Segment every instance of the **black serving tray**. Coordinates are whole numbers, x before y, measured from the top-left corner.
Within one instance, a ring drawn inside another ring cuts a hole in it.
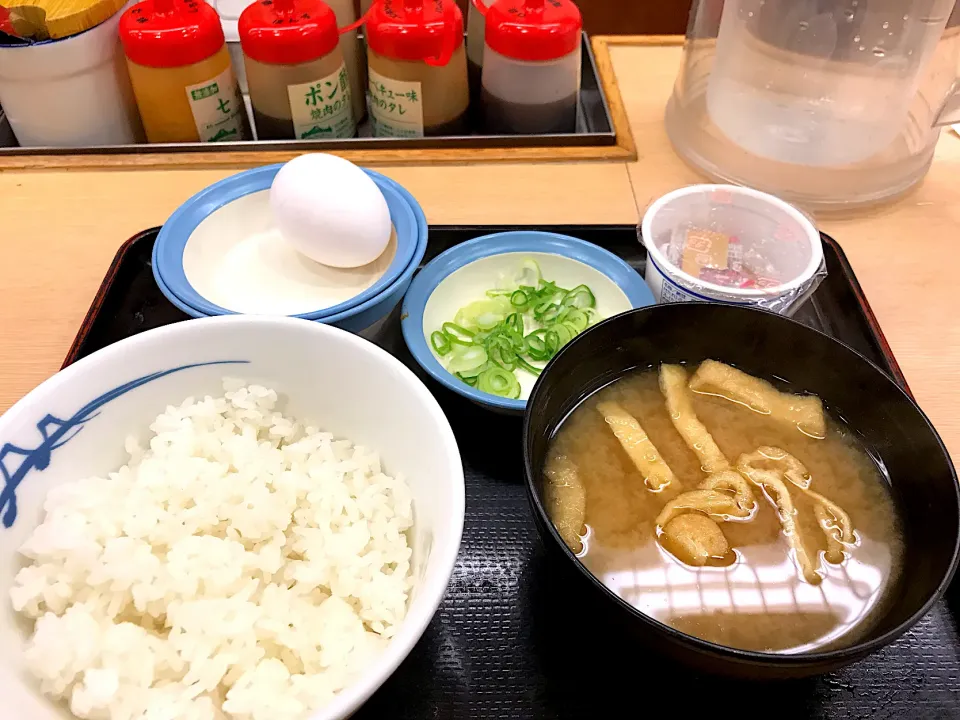
[[[369,117],[358,126],[358,137],[345,139],[265,141],[261,140],[209,143],[150,143],[80,147],[5,147],[0,142],[0,157],[42,154],[55,155],[121,154],[125,153],[152,154],[225,151],[318,151],[511,148],[522,147],[561,147],[612,146],[617,144],[616,131],[595,58],[587,34],[581,33],[581,83],[578,106],[578,118],[575,132],[529,135],[494,135],[478,132],[456,135],[416,138],[373,138]],[[361,34],[361,56],[365,62],[366,52]],[[251,125],[256,126],[250,116]]]
[[[404,720],[442,718],[633,718],[658,712],[679,719],[728,715],[732,717],[864,719],[869,718],[960,718],[960,635],[957,624],[960,597],[954,588],[916,627],[891,646],[847,669],[816,678],[762,684],[707,677],[670,663],[605,627],[605,615],[593,596],[581,596],[569,580],[570,566],[552,564],[537,536],[524,485],[520,419],[494,415],[426,379],[449,418],[462,452],[466,482],[466,515],[462,546],[446,597],[424,635],[401,667],[353,718]],[[148,329],[189,319],[166,300],[153,281],[150,259],[157,228],[135,236],[120,249],[68,355],[65,365],[123,338]],[[835,240],[822,236],[829,276],[795,318],[841,339],[880,366],[906,389],[906,383],[848,262]],[[535,228],[574,235],[614,251],[642,272],[646,257],[633,226],[543,226]],[[448,247],[480,235],[516,228],[433,226],[426,261]],[[407,351],[399,332],[398,309],[375,339],[425,378]]]

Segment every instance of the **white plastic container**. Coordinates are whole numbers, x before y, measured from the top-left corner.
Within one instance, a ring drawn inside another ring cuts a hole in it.
[[[142,131],[119,39],[118,26],[122,9],[103,23],[75,36],[23,46],[0,46],[0,103],[21,146],[81,147],[85,146],[131,144],[142,140]]]
[[[485,132],[493,134],[534,134],[573,133],[576,128],[581,72],[581,42],[582,20],[577,6],[568,0],[556,0],[547,4],[542,0],[498,0],[485,11],[485,44],[482,61],[482,101]]]
[[[694,185],[668,193],[649,207],[642,220],[641,235],[648,254],[645,279],[658,303],[697,301],[715,301],[764,307],[786,315],[793,314],[826,275],[819,233],[809,219],[794,207],[774,196],[752,189],[728,185]],[[707,247],[692,245],[705,236]],[[710,247],[710,236],[724,248]],[[703,264],[696,277],[688,271]]]

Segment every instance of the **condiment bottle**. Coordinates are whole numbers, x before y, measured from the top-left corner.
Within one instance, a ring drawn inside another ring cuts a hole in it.
[[[357,29],[341,33],[340,38],[340,48],[343,55],[350,84],[354,116],[358,124],[365,116],[367,111],[366,107],[365,92],[367,83],[366,70],[366,64]],[[357,8],[353,0],[325,0],[335,13],[338,25],[342,28],[352,26],[357,20]]]
[[[581,13],[571,0],[498,0],[487,10],[482,77],[482,99],[485,130],[491,133],[525,134],[569,133],[575,132],[581,73]]]
[[[320,0],[259,0],[242,11],[238,26],[249,92],[258,138],[262,140],[351,138],[357,133],[351,98],[351,89],[340,46],[336,17],[332,9]]]
[[[466,49],[468,64],[468,74],[471,97],[471,112],[475,113],[479,108],[479,103],[481,92],[481,78],[485,37],[485,11],[495,0],[470,0],[468,7]]]
[[[136,100],[149,142],[207,142],[244,140],[250,136],[246,111],[225,45],[223,32],[217,12],[203,0],[143,0],[127,10],[121,17],[119,31]]]
[[[368,44],[369,84],[368,92],[374,132],[378,137],[414,137],[463,134],[466,130],[466,113],[469,103],[466,61],[463,37],[463,16],[453,0],[377,0],[367,15],[365,36]]]

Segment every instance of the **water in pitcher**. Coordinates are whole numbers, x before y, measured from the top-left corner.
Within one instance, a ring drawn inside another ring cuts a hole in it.
[[[920,84],[920,68],[925,67],[946,25],[954,0],[929,0],[913,10],[923,15],[911,21],[907,3],[870,0],[848,0],[839,2],[816,0],[728,0],[723,9],[714,68],[706,96],[710,117],[729,138],[752,153],[779,161],[822,166],[834,166],[861,161],[882,150],[897,137]]]
[[[680,154],[712,176],[756,186],[817,209],[823,205],[869,202],[896,194],[920,180],[931,160],[938,132],[934,125],[956,77],[957,28],[947,26],[956,0],[699,0],[692,12],[684,65],[667,112],[668,133]]]

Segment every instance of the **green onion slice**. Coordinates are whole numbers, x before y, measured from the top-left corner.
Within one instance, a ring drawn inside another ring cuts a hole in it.
[[[514,373],[503,368],[491,367],[484,371],[478,378],[477,388],[482,391],[490,393],[498,396],[513,399],[518,398],[520,393],[520,385]]]
[[[450,352],[452,348],[452,345],[450,340],[444,332],[436,331],[431,334],[431,344],[435,352],[442,357]]]
[[[454,351],[447,367],[448,371],[454,374],[474,369],[484,364],[488,361],[488,356],[486,351],[483,347],[475,346],[458,346]]]
[[[570,306],[582,309],[595,307],[596,300],[594,295],[588,286],[581,284],[566,293],[561,303],[564,306]]]
[[[519,398],[520,386],[514,371],[520,370],[537,376],[543,371],[531,363],[548,362],[564,345],[600,319],[596,309],[596,297],[587,285],[579,285],[571,289],[562,288],[554,281],[544,279],[540,267],[533,258],[525,258],[515,272],[502,274],[496,287],[485,291],[485,297],[459,309],[452,322],[443,323],[440,329],[430,335],[430,343],[435,353],[442,358],[448,370],[462,381],[483,391],[509,398]]]
[[[443,333],[451,343],[462,345],[470,345],[475,339],[475,333],[465,328],[458,324],[447,322],[442,325],[441,329]]]

